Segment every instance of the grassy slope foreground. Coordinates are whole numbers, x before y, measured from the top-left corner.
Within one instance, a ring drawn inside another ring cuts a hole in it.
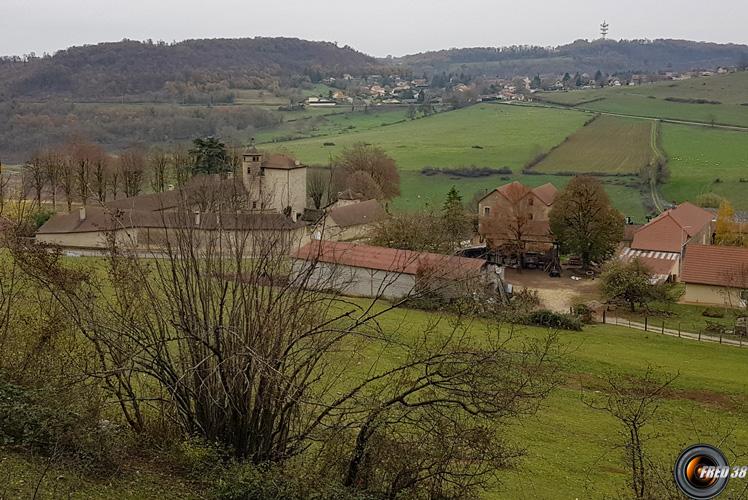
[[[528,453],[518,468],[500,472],[501,484],[485,496],[500,499],[611,498],[625,486],[628,477],[622,463],[621,449],[614,449],[619,442],[615,420],[607,415],[588,408],[580,400],[580,383],[589,384],[595,377],[610,374],[642,374],[649,364],[665,372],[681,374],[661,408],[658,421],[651,429],[660,436],[648,445],[654,457],[669,469],[682,448],[699,441],[716,442],[729,427],[736,424],[735,432],[728,442],[738,450],[748,447],[748,429],[738,424],[748,416],[741,406],[748,401],[748,350],[690,341],[611,326],[592,326],[579,333],[563,332],[560,339],[566,348],[566,379],[538,415],[519,422],[510,432],[510,441],[525,448]],[[428,313],[401,310],[388,314],[382,324],[393,329],[402,324],[410,326],[401,332],[416,331],[429,320]],[[518,339],[544,335],[541,329],[527,328],[519,332]],[[482,330],[482,324],[476,324],[474,330],[477,336]]]
[[[653,154],[650,144],[653,124],[649,121],[619,118],[610,116],[601,116],[573,134],[565,142],[555,149],[532,169],[536,171],[546,173],[569,172],[597,172],[615,174],[637,174],[641,168],[649,164]]]
[[[716,442],[735,424],[734,432],[725,443],[724,449],[745,449],[748,445],[748,429],[739,424],[748,416],[743,408],[748,399],[748,350],[696,342],[610,326],[591,326],[580,332],[561,332],[560,339],[564,353],[563,380],[537,415],[517,421],[507,432],[508,442],[526,450],[526,456],[514,467],[498,472],[500,482],[485,493],[487,499],[612,498],[625,487],[628,476],[622,462],[616,423],[610,416],[587,407],[581,402],[581,385],[598,387],[595,380],[608,374],[641,374],[650,364],[666,373],[681,373],[659,411],[659,419],[648,429],[659,436],[647,444],[653,458],[669,468],[682,447],[697,442]],[[81,477],[77,471],[58,464],[50,464],[43,458],[28,457],[0,447],[0,497],[30,497],[39,484],[39,499],[70,495],[77,498],[173,498],[205,497],[205,487],[190,481],[165,464],[147,460],[94,477]],[[379,321],[383,329],[406,340],[429,328],[436,318],[431,313],[401,309],[385,313]],[[392,344],[384,350],[362,352],[354,361],[351,379],[388,369],[402,353]],[[544,336],[548,332],[538,328],[523,328],[515,332],[514,343]],[[470,326],[477,343],[491,326],[477,320]],[[448,321],[441,321],[441,328],[449,329]]]

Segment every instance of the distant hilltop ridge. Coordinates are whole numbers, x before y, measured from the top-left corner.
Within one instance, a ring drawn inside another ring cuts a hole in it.
[[[598,70],[609,73],[622,72],[685,71],[695,69],[715,69],[719,67],[748,66],[748,45],[711,43],[672,39],[640,40],[619,40],[599,39],[594,41],[580,40],[556,47],[544,47],[528,45],[519,45],[503,47],[489,47],[455,48],[421,53],[390,59],[395,63],[407,66],[417,74],[439,72],[508,77],[519,75],[552,74],[562,74],[566,72],[594,72]]]
[[[184,86],[223,88],[247,88],[264,89],[297,87],[304,79],[318,81],[322,76],[406,72],[414,75],[446,73],[508,77],[519,75],[560,74],[566,72],[681,71],[693,69],[711,69],[721,66],[748,65],[748,46],[664,39],[654,40],[578,40],[569,44],[551,48],[526,45],[491,47],[458,48],[428,52],[396,58],[377,59],[347,46],[289,38],[256,37],[232,39],[199,39],[173,43],[128,40],[69,48],[51,56],[24,58],[7,56],[0,58],[0,99],[69,97],[78,99],[184,93]]]

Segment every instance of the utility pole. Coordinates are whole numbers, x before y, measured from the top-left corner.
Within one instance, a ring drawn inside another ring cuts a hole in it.
[[[602,24],[600,26],[600,31],[602,39],[606,39],[608,32],[609,28],[609,24],[604,20]]]

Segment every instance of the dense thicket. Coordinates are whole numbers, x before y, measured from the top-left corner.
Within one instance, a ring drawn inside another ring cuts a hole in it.
[[[115,97],[161,91],[174,82],[211,83],[224,83],[230,88],[269,88],[273,81],[288,80],[298,75],[324,73],[361,73],[377,65],[376,60],[349,47],[340,47],[330,42],[313,42],[291,38],[244,38],[238,39],[191,40],[172,44],[124,40],[119,42],[69,48],[58,52],[52,56],[25,58],[6,57],[0,60],[0,96],[8,97],[65,95],[78,98]]]
[[[44,103],[24,103],[12,102],[0,102],[0,158],[4,163],[25,161],[33,151],[49,146],[62,144],[75,137],[81,137],[101,145],[109,150],[119,150],[134,144],[159,144],[186,143],[197,137],[218,136],[230,142],[245,143],[257,129],[278,124],[281,118],[280,114],[258,107],[187,107],[172,105],[121,106],[77,104],[59,101]]]

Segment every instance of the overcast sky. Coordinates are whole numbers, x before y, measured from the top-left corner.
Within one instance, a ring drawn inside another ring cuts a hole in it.
[[[314,40],[338,41],[375,56],[398,55],[450,47],[495,46],[518,44],[559,45],[580,38],[598,38],[598,24],[605,19],[610,25],[610,38],[679,38],[704,41],[748,43],[748,0],[716,0],[706,3],[694,0],[599,0],[595,1],[537,0],[527,1],[479,0],[120,0],[0,0],[0,55],[52,52],[67,46],[119,40],[123,38],[173,41],[194,38],[269,36],[291,36]]]

